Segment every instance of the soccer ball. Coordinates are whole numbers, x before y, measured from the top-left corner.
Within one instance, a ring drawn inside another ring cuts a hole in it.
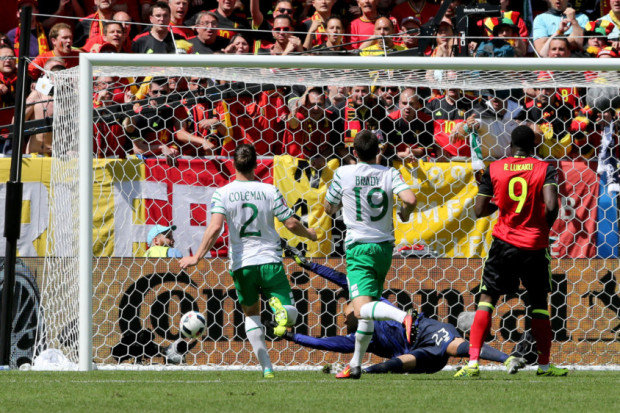
[[[184,314],[181,319],[179,329],[183,337],[188,338],[197,338],[201,336],[205,333],[206,329],[206,319],[202,314],[195,311],[191,311]]]

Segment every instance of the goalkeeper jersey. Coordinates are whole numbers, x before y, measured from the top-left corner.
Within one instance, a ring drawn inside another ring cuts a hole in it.
[[[255,181],[234,181],[215,191],[211,203],[211,212],[225,215],[229,232],[229,248],[230,270],[234,271],[240,268],[255,265],[282,262],[282,252],[279,236],[275,229],[274,222],[274,217],[283,222],[292,216],[293,212],[287,205],[279,190],[275,186]]]
[[[348,248],[355,243],[376,243],[388,241],[394,241],[393,230],[393,215],[394,195],[409,188],[398,171],[393,168],[373,164],[359,163],[355,165],[348,165],[338,168],[326,195],[326,200],[332,204],[337,205],[342,202],[342,211],[343,219],[347,229],[345,244]]]

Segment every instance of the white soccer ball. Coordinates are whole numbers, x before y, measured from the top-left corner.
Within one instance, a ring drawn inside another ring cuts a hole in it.
[[[206,329],[206,319],[202,314],[195,311],[191,311],[184,314],[181,319],[179,329],[183,337],[188,338],[197,338],[201,336],[205,333]]]

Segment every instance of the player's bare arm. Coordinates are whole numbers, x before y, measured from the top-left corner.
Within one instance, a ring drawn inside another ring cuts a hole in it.
[[[499,208],[495,204],[491,202],[492,198],[490,196],[482,195],[478,195],[475,200],[474,209],[475,214],[477,218],[480,218],[488,216],[494,213]]]
[[[546,221],[550,229],[552,227],[559,214],[558,191],[557,185],[552,184],[548,184],[543,187],[543,194],[545,205]]]
[[[326,200],[323,203],[325,211],[328,215],[332,216],[342,207],[342,203],[337,204],[333,204]]]
[[[294,217],[289,217],[284,223],[285,227],[294,234],[298,236],[307,238],[313,241],[317,241],[317,235],[315,230],[311,228],[306,228],[298,219]]]
[[[199,248],[193,256],[185,256],[179,260],[179,265],[181,269],[196,265],[213,246],[222,230],[225,218],[223,214],[215,213],[211,215],[211,219],[205,232]]]
[[[407,189],[402,191],[397,194],[402,201],[401,206],[399,210],[399,214],[400,220],[404,222],[408,221],[410,216],[414,210],[417,202],[416,196],[411,189]]]

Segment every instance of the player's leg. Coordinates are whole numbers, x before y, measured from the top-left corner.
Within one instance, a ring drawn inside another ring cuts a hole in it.
[[[519,370],[526,366],[526,360],[517,356],[510,356],[507,354],[498,350],[493,347],[483,343],[480,353],[480,359],[498,362],[504,364],[508,373],[513,374]],[[448,345],[447,352],[451,357],[468,357],[470,344],[461,337],[456,338]]]
[[[393,373],[403,373],[414,370],[416,366],[416,357],[411,354],[406,354],[391,359],[384,362],[372,365],[364,369],[364,373],[374,374]]]
[[[230,272],[233,278],[239,301],[245,316],[245,327],[246,335],[258,360],[261,365],[264,378],[273,378],[273,368],[267,350],[265,340],[264,329],[260,319],[260,307],[258,281],[258,272],[256,266],[250,266]]]
[[[551,280],[550,257],[546,249],[532,253],[526,264],[533,270],[528,272],[521,278],[529,296],[531,305],[531,331],[536,343],[538,351],[538,366],[537,375],[552,376],[565,376],[569,373],[567,369],[559,368],[550,364],[550,354],[552,339],[552,331],[550,321],[550,315],[548,307],[548,293],[551,289]]]
[[[297,320],[298,312],[294,305],[292,291],[283,267],[282,263],[274,263],[272,264],[265,264],[260,266],[261,287],[262,291],[268,299],[268,302],[274,314],[274,318],[279,327],[274,330],[277,335],[281,335],[286,331],[286,327],[294,326]]]

